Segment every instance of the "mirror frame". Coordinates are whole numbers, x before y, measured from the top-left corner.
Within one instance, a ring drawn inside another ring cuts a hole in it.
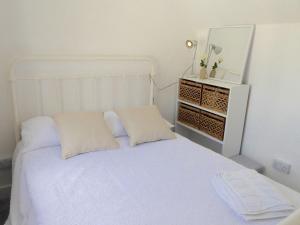
[[[250,28],[250,33],[244,57],[244,61],[240,77],[239,81],[235,82],[233,81],[215,78],[211,78],[208,74],[208,79],[213,80],[221,81],[226,82],[237,84],[242,84],[244,80],[245,74],[245,70],[246,70],[249,57],[252,45],[254,34],[255,29],[255,25],[254,24],[250,24],[248,25],[232,25],[216,27],[210,27],[209,30],[206,43],[205,53],[208,53],[209,38],[212,31],[212,29],[231,28]]]

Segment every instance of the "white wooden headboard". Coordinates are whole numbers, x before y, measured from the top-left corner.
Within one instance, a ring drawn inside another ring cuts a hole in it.
[[[53,115],[54,113],[66,111],[103,111],[121,107],[144,105],[153,103],[153,83],[151,77],[155,76],[155,65],[154,60],[149,57],[107,56],[100,56],[96,57],[35,57],[23,59],[16,62],[13,66],[11,74],[11,82],[13,95],[15,118],[15,127],[16,139],[19,140],[20,136],[20,125],[24,120],[41,115]]]

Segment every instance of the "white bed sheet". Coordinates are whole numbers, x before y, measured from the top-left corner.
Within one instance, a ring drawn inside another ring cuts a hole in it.
[[[20,142],[15,154],[11,212],[10,219],[6,224],[17,225],[221,225],[276,225],[281,219],[246,222],[232,211],[218,196],[215,192],[210,181],[212,176],[221,170],[236,170],[242,168],[238,164],[190,141],[178,135],[176,140],[161,141],[139,145],[133,148],[129,147],[127,137],[118,138],[122,148],[118,150],[93,152],[77,156],[67,160],[62,160],[60,156],[60,148],[56,147],[33,150],[23,148]],[[300,204],[300,198],[299,194],[279,184],[282,193],[298,207]]]

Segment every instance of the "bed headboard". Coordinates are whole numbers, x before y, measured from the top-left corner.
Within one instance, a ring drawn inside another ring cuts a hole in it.
[[[103,111],[121,107],[145,105],[153,103],[153,83],[151,77],[155,76],[155,64],[153,59],[149,57],[107,56],[99,56],[97,57],[35,57],[23,59],[16,62],[13,66],[10,79],[12,87],[15,118],[15,127],[16,139],[19,140],[20,136],[20,125],[24,120],[41,115],[53,115],[54,113],[66,111]]]

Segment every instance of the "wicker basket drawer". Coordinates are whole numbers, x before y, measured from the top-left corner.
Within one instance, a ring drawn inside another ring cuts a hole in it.
[[[183,123],[187,125],[198,129],[199,125],[200,111],[200,109],[195,108],[191,106],[181,103],[180,102],[178,109],[178,121]]]
[[[200,130],[222,141],[224,137],[225,124],[226,120],[226,119],[220,116],[201,110],[200,114],[199,123],[199,130]]]
[[[201,106],[202,106],[209,109],[226,114],[227,112],[228,103],[229,97],[229,90],[224,88],[216,87],[208,85],[203,85],[202,98],[201,102]]]
[[[201,100],[202,84],[195,82],[182,79],[180,80],[179,91],[179,99],[184,101],[199,105],[200,105]]]

